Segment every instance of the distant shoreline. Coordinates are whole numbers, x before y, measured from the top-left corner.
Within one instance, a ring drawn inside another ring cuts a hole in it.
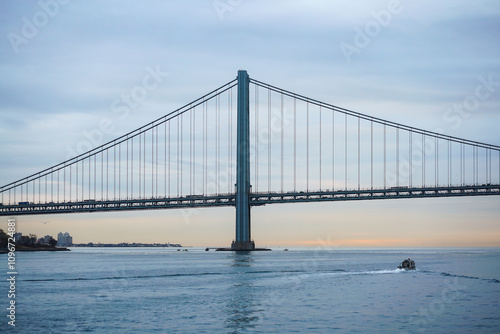
[[[47,251],[70,251],[70,249],[63,247],[28,247],[24,246],[16,245],[15,250],[15,252],[28,252]],[[6,249],[2,249],[1,251],[0,249],[0,254],[7,254],[9,251]]]
[[[180,244],[172,244],[168,243],[164,244],[152,244],[134,243],[130,243],[108,244],[103,244],[99,243],[97,244],[91,243],[87,243],[89,244],[74,244],[70,246],[73,247],[133,247],[141,247],[162,248],[167,247],[176,248],[180,248],[185,247]]]

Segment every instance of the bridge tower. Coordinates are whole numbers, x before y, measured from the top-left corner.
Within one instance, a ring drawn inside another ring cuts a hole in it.
[[[237,121],[237,160],[236,193],[236,236],[231,246],[231,250],[236,251],[244,251],[255,250],[255,245],[251,238],[250,213],[250,191],[251,187],[250,182],[250,135],[249,112],[249,86],[250,80],[248,74],[245,70],[239,70],[238,75]]]

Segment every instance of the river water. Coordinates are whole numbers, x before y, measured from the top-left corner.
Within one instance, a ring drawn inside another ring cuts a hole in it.
[[[17,253],[16,300],[16,327],[8,325],[7,313],[9,284],[4,278],[0,284],[1,319],[0,332],[27,333],[500,333],[500,249],[295,249],[241,254],[193,248],[186,252],[173,248],[73,248],[71,252],[51,252]],[[394,269],[406,257],[414,259],[418,268],[415,272]],[[0,255],[4,270],[0,274],[7,278],[7,256]]]

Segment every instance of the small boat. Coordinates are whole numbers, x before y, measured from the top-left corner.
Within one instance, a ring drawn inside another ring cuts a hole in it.
[[[284,251],[288,251],[287,247],[286,249],[285,247]]]
[[[412,270],[416,270],[415,261],[408,258],[409,259],[405,259],[398,267],[398,269]]]

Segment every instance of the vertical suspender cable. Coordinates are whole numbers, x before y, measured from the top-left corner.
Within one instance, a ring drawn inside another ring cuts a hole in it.
[[[124,198],[129,199],[129,192],[128,194],[129,188],[129,141],[127,138],[126,143],[126,197]]]
[[[231,193],[232,176],[231,173],[231,91],[233,90],[229,90],[227,94],[228,96],[228,104],[227,108],[228,118],[228,129],[227,136],[228,140],[227,157],[227,165],[226,169],[227,179],[227,193]]]
[[[104,200],[104,188],[103,190],[104,182],[104,151],[101,151],[101,201]],[[65,170],[64,171],[65,173]]]
[[[489,184],[492,184],[492,152],[491,145],[489,151],[488,149],[489,155]]]
[[[204,147],[205,160],[204,167],[205,165],[204,176],[205,190],[208,195],[208,103],[207,100],[204,104],[205,120],[204,127],[205,125],[205,131],[204,129],[205,137],[205,149]]]
[[[206,124],[207,120],[206,115],[206,102],[203,102],[202,105],[202,151],[203,155],[202,160],[202,195],[206,195],[205,179],[206,161],[206,153],[205,144],[206,138],[205,140],[206,132]]]
[[[479,183],[479,148],[480,147],[476,146],[476,185],[480,184]]]
[[[155,146],[154,148],[155,140],[155,128],[152,128],[151,131],[151,153],[152,151],[151,160],[151,186],[152,184],[151,193],[151,198],[154,198],[154,193],[155,189],[154,184],[155,186]]]
[[[34,179],[32,182],[33,194],[32,200],[34,204],[35,202],[36,204],[36,182]],[[70,195],[69,201],[71,202],[71,190],[72,186],[71,181],[72,180],[71,173],[71,169],[72,165],[70,163],[69,167],[70,173],[69,189]],[[2,192],[2,203],[6,203],[4,201],[4,192]]]
[[[399,161],[400,155],[399,146],[400,142],[399,137],[399,125],[396,129],[396,185],[398,188],[400,183],[399,176]]]
[[[422,134],[422,171],[422,187],[425,187],[425,172],[426,168],[425,157],[425,131],[424,134]]]
[[[233,97],[232,93],[234,91],[231,89],[229,90],[230,98],[229,120],[229,147],[230,151],[229,155],[230,159],[228,169],[229,167],[229,186],[228,184],[229,189],[228,193],[232,193],[233,186],[236,182],[233,182],[233,123],[232,119],[233,115]]]
[[[96,162],[97,164],[96,158],[96,154],[94,154],[94,199],[96,199],[96,182],[97,184],[96,179],[97,171]]]
[[[358,144],[357,142],[358,146],[358,192],[360,189],[360,173],[361,175],[360,168],[360,119],[358,116]]]
[[[179,143],[180,147],[180,161],[179,159],[180,166],[179,170],[180,176],[180,189],[179,189],[181,198],[183,195],[183,171],[184,167],[183,152],[183,145],[184,139],[183,132],[184,134],[183,123],[183,115],[185,114],[180,114],[180,139]]]
[[[473,167],[472,165],[473,172],[472,177],[474,186],[476,183],[476,173],[475,169],[476,165],[475,161],[476,157],[475,150],[475,146],[472,146],[472,153],[473,157],[472,161]]]
[[[464,173],[463,159],[464,151],[463,153],[464,147],[463,142],[461,142],[460,145],[460,181],[462,186],[464,186],[464,182],[463,173]]]
[[[386,124],[384,123],[384,160],[384,189],[387,189],[387,171],[386,167],[387,163],[387,155],[386,150],[387,146],[386,137]]]
[[[138,177],[139,181],[139,199],[141,199],[142,183],[142,135],[140,132],[139,137],[139,173]]]
[[[371,174],[370,178],[371,182],[371,190],[373,190],[373,121],[370,122],[371,128],[371,156],[370,154],[371,162]]]
[[[259,116],[259,86],[255,85],[255,136],[254,141],[255,139],[255,190],[256,194],[258,192],[259,170]]]
[[[217,159],[218,163],[217,170],[217,189],[218,189],[217,193],[221,192],[220,180],[221,160],[221,116],[220,95],[218,95],[217,98],[218,107],[217,112],[218,123],[217,132],[217,142],[218,140],[217,148],[218,146],[217,155],[218,155]]]
[[[284,96],[285,95],[281,94],[281,190],[282,194],[284,190],[284,140]]]
[[[155,147],[156,153],[156,176],[156,191],[155,195],[157,199],[158,197],[158,129],[159,125],[158,124],[155,128],[156,135],[155,133],[156,141],[156,149]]]
[[[485,148],[486,158],[486,183],[489,184],[490,184],[490,150],[487,148]]]
[[[485,181],[484,181],[486,185],[488,178],[488,157],[487,150],[485,147]]]
[[[38,204],[41,204],[41,179],[39,175],[38,180]],[[77,185],[76,187],[77,191],[77,195],[76,196],[78,201],[78,181],[79,183],[78,176],[78,168],[77,170]],[[9,204],[12,204],[10,198],[10,189],[9,192]]]
[[[476,165],[476,180],[475,184],[478,185],[479,181],[479,147],[477,146],[475,146],[476,152],[475,156],[476,160],[475,159]]]
[[[335,189],[335,111],[332,111],[332,187],[331,187],[333,192]]]
[[[347,190],[348,186],[348,117],[346,113],[345,115],[345,190]]]
[[[435,186],[438,187],[439,180],[438,177],[439,179],[438,173],[439,175],[439,161],[438,163],[439,154],[438,149],[439,151],[438,139],[436,135],[435,140]]]
[[[113,199],[116,200],[116,145],[113,145]],[[77,169],[77,180],[78,178],[78,167]],[[77,195],[78,193],[78,188],[77,190]]]
[[[322,111],[321,105],[320,104],[319,111],[319,189],[321,192],[322,188],[322,132],[322,115],[321,111]]]
[[[219,113],[218,104],[218,97],[215,97],[215,120],[216,124],[215,131],[215,158],[216,162],[215,166],[216,174],[215,178],[216,182],[216,193],[219,194],[219,184],[218,179],[219,173],[219,162],[218,160],[219,156],[218,151],[219,153],[219,136],[218,138],[219,130],[219,124],[218,111]]]
[[[142,168],[140,173],[139,174],[139,179],[140,183],[139,190],[140,195],[142,192],[142,197],[146,199],[146,134],[144,131],[143,133],[139,133],[139,138],[141,141],[139,145],[139,148],[141,152],[139,155],[139,161],[141,164]]]
[[[193,193],[194,195],[197,190],[196,187],[196,108],[193,108],[193,155]]]
[[[167,122],[164,122],[164,196],[166,199],[167,195],[167,176],[168,178],[167,169]]]
[[[306,162],[307,165],[306,170],[306,189],[308,193],[309,191],[309,103],[307,100],[306,114],[307,112],[307,119],[306,123],[307,133],[306,138],[307,136],[307,142],[306,140],[307,145],[306,152],[307,152],[306,157],[307,155]]]
[[[486,184],[490,183],[489,182],[489,152],[488,148],[485,148],[486,158]]]
[[[106,200],[109,200],[109,149],[106,149],[106,189]],[[71,174],[71,170],[70,168],[70,172]],[[70,174],[70,178],[71,180],[71,176]],[[71,187],[70,190],[71,192]]]
[[[192,176],[192,172],[193,164],[192,166],[193,148],[193,142],[192,138],[193,134],[192,127],[193,126],[192,117],[193,113],[192,110],[190,110],[189,115],[190,122],[189,124],[190,150],[189,175],[189,194],[192,195],[193,195],[193,187]]]
[[[180,169],[180,160],[179,156],[180,150],[180,117],[181,116],[177,115],[177,133],[176,131],[177,137],[177,148],[176,152],[177,158],[176,164],[177,162],[176,175],[176,179],[177,197],[181,196],[180,195],[180,186],[179,188],[180,182],[180,174],[181,176]]]
[[[268,89],[268,192],[271,192],[271,170],[272,172],[271,165],[271,149],[272,151],[271,142],[271,95],[271,91],[272,90]]]
[[[81,171],[81,199],[83,202],[84,198],[84,176],[85,168],[84,163],[85,165],[85,161],[83,158],[82,162]]]
[[[118,160],[119,165],[118,176],[118,196],[121,200],[121,144],[122,143],[118,144],[118,149],[119,155]]]
[[[90,199],[92,197],[91,192],[91,156],[89,152],[88,161],[88,199]]]
[[[64,164],[63,171],[63,198],[62,202],[65,203],[66,203],[66,164]],[[29,183],[26,183],[26,199],[28,202],[32,202],[35,203],[35,201],[34,200],[30,200],[28,194],[29,196]]]
[[[231,183],[233,182],[232,178],[231,167],[231,93],[232,89],[230,89],[227,93],[227,142],[228,140],[227,147],[227,161],[226,174],[228,175],[227,180],[227,194],[231,193]],[[250,118],[250,115],[247,116]],[[250,138],[247,139],[250,140]]]
[[[294,95],[294,192],[296,192],[296,175],[297,170],[296,151],[296,98]]]
[[[479,172],[480,174],[479,167],[479,146],[476,146],[476,184],[479,185]]]
[[[217,130],[218,130],[217,134],[218,146],[217,144],[218,149],[217,153],[218,157],[217,177],[218,189],[218,193],[222,192],[221,180],[220,176],[221,172],[222,159],[221,158],[221,129],[222,125],[221,116],[221,99],[219,94],[216,98],[217,98],[218,108],[217,119],[218,117],[218,125]]]
[[[452,157],[452,151],[451,140],[448,140],[448,187],[450,187],[452,182],[452,165],[451,161]]]
[[[413,147],[412,146],[412,141],[413,133],[410,129],[409,134],[409,185],[410,189],[412,186],[412,172],[413,166],[412,155],[412,151]]]
[[[171,120],[169,120],[168,123],[168,198],[171,198],[171,154]]]

